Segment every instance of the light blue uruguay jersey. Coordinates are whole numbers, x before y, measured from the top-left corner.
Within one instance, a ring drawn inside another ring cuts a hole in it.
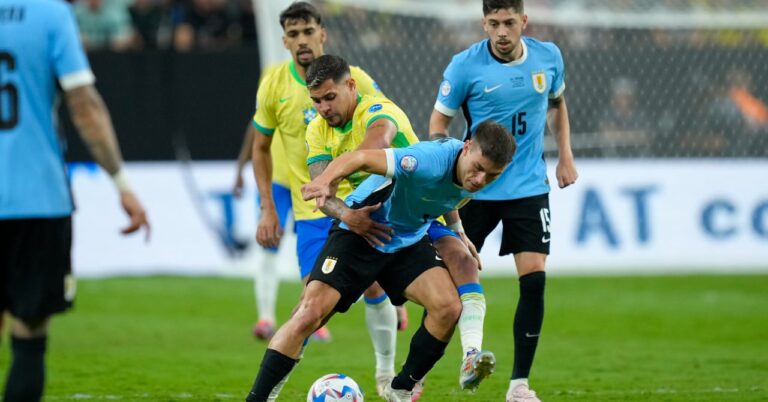
[[[56,79],[64,90],[95,82],[80,42],[77,27],[71,6],[61,0],[0,0],[0,219],[70,216],[73,208],[60,142],[55,127],[54,106],[57,93]]]
[[[461,107],[468,124],[468,131],[465,135],[465,140],[472,133],[477,125],[486,120],[493,120],[505,126],[515,137],[518,147],[512,162],[498,179],[479,192],[475,198],[483,200],[510,200],[543,194],[549,192],[546,167],[543,157],[543,148],[548,100],[560,97],[565,89],[565,70],[561,52],[555,44],[522,36],[523,54],[521,58],[512,62],[505,62],[492,55],[489,39],[483,40],[454,56],[444,73],[444,79],[439,89],[435,109],[447,116],[454,116]]]
[[[392,253],[415,243],[425,236],[432,221],[444,214],[465,204],[472,195],[455,182],[456,163],[464,142],[454,139],[443,139],[435,141],[418,143],[405,148],[393,148],[385,150],[387,157],[387,176],[372,175],[362,183],[347,197],[346,202],[350,207],[359,207],[381,203],[381,207],[371,214],[371,219],[394,228],[391,241],[376,247],[381,252]],[[343,223],[342,228],[349,229]]]

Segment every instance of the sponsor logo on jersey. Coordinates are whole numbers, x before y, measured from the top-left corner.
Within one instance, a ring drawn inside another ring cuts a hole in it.
[[[368,111],[371,112],[375,112],[381,110],[383,107],[383,105],[378,103],[369,107]]]
[[[447,80],[445,80],[441,85],[440,89],[441,93],[443,96],[447,96],[450,94],[451,90],[451,85],[449,81]]]
[[[544,93],[547,87],[546,76],[545,72],[541,71],[536,72],[532,73],[533,86],[536,92],[540,93]]]
[[[334,269],[337,262],[337,258],[333,257],[330,257],[326,258],[321,268],[321,271],[325,274],[330,274]]]
[[[400,165],[402,169],[406,172],[411,173],[416,170],[416,169],[418,165],[418,161],[415,157],[410,155],[405,155],[407,156],[402,157],[400,161]]]

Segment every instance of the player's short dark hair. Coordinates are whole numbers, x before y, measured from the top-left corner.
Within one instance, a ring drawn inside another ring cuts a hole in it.
[[[498,165],[505,166],[511,161],[516,149],[516,142],[512,136],[506,128],[497,122],[490,120],[486,120],[478,125],[475,129],[471,137],[472,145],[480,148],[482,155]]]
[[[484,16],[494,12],[500,9],[507,9],[511,8],[515,10],[516,13],[521,14],[524,12],[524,7],[523,0],[483,0],[483,14]]]
[[[313,19],[318,25],[323,26],[322,17],[316,8],[310,3],[302,1],[292,3],[289,7],[282,11],[279,17],[280,24],[283,29],[285,28],[288,21],[300,19],[307,23],[311,22]]]
[[[307,88],[311,89],[316,88],[329,79],[337,83],[350,74],[350,67],[347,61],[343,58],[339,56],[326,54],[315,59],[308,67],[306,73]]]

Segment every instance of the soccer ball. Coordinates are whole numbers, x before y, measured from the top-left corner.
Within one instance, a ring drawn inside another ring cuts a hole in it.
[[[363,402],[363,394],[357,383],[351,378],[343,374],[328,374],[316,380],[312,385],[307,395],[307,402]]]

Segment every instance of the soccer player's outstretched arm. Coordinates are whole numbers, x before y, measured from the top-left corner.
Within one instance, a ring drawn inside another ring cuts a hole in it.
[[[387,226],[377,222],[370,218],[370,214],[379,208],[381,204],[354,209],[350,208],[340,199],[335,196],[326,199],[324,205],[320,208],[322,212],[329,216],[340,220],[346,224],[350,230],[364,238],[370,243],[375,246],[384,246],[383,241],[390,241],[392,229]],[[317,161],[309,165],[310,176],[313,180],[322,174],[331,162],[329,161]]]
[[[564,96],[550,100],[547,115],[547,126],[554,135],[559,151],[559,158],[556,170],[556,175],[559,187],[564,188],[574,183],[578,177],[570,141],[570,128],[567,107]]]
[[[338,185],[343,178],[357,171],[364,171],[372,174],[387,175],[388,164],[385,150],[379,149],[373,150],[360,150],[347,153],[342,155],[338,158],[333,160],[322,173],[306,185],[302,187],[302,193],[304,200],[316,199],[318,209],[322,209],[327,200],[335,197]]]
[[[121,170],[123,161],[110,116],[106,106],[98,92],[92,84],[86,84],[69,89],[64,93],[70,112],[71,118],[90,153],[99,165],[111,175],[120,193],[122,207],[130,218],[130,224],[120,231],[124,234],[132,233],[144,226],[147,238],[149,240],[150,227],[146,213],[142,205],[131,189]]]

